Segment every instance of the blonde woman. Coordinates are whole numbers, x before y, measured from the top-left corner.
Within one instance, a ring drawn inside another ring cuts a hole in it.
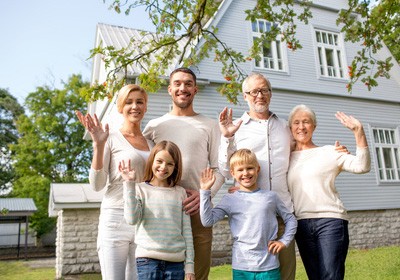
[[[102,277],[107,280],[116,279],[137,279],[134,237],[134,226],[127,224],[124,219],[123,182],[118,169],[119,162],[124,159],[129,159],[136,173],[139,180],[143,177],[145,164],[152,144],[143,137],[141,130],[141,122],[147,110],[148,95],[139,85],[130,84],[123,87],[118,93],[117,106],[118,112],[123,115],[124,120],[120,129],[115,131],[109,131],[108,123],[103,127],[96,115],[92,116],[88,114],[84,116],[81,112],[76,112],[80,121],[89,132],[93,141],[93,157],[89,177],[91,187],[97,192],[107,188],[102,201],[99,221],[97,245]]]

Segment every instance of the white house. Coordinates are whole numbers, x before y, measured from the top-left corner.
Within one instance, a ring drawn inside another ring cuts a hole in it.
[[[272,93],[271,110],[282,118],[286,118],[292,108],[301,103],[311,106],[317,114],[318,126],[314,135],[314,140],[317,145],[334,144],[336,139],[348,147],[351,153],[355,154],[355,142],[352,134],[337,121],[334,114],[339,110],[355,116],[364,124],[372,157],[372,167],[370,172],[364,175],[342,174],[337,178],[337,186],[344,204],[349,211],[350,221],[349,226],[351,247],[366,248],[400,244],[400,71],[400,66],[395,62],[391,72],[391,79],[378,79],[379,86],[369,91],[361,82],[355,85],[351,94],[347,92],[346,85],[348,81],[347,67],[360,48],[357,44],[345,42],[336,23],[338,11],[347,5],[347,0],[313,1],[312,8],[313,17],[307,25],[299,23],[297,32],[304,49],[293,52],[286,48],[286,44],[278,39],[272,43],[270,49],[265,49],[260,62],[249,61],[240,66],[246,72],[258,71],[268,77],[272,85]],[[224,0],[209,25],[218,27],[219,38],[233,48],[245,53],[249,50],[255,38],[270,24],[261,18],[253,23],[245,20],[245,10],[250,9],[255,5],[255,1]],[[237,105],[230,104],[215,89],[225,81],[220,71],[221,65],[211,57],[196,65],[195,69],[200,89],[194,104],[196,112],[215,118],[225,106],[233,107],[234,117],[238,117],[248,108],[244,101]],[[140,38],[140,33],[134,29],[98,23],[96,34],[96,45],[120,47],[127,46],[131,37]],[[162,115],[169,111],[172,102],[164,87],[157,94],[150,94],[147,114],[143,122],[143,128],[149,120]],[[100,101],[90,104],[89,113],[96,113],[104,123],[109,123],[112,129],[118,128],[122,120],[115,107],[115,99],[110,102]],[[94,58],[92,81],[104,82],[106,75],[104,64],[99,55]],[[140,73],[134,67],[128,67],[129,78],[133,81]],[[391,55],[385,46],[377,55],[383,58]],[[180,65],[171,65],[171,71]],[[229,232],[228,227],[217,232],[225,231]],[[230,250],[219,250],[224,253]]]
[[[348,1],[314,1],[312,8],[313,17],[308,25],[298,24],[298,35],[304,48],[293,52],[287,49],[284,43],[273,43],[269,51],[264,51],[262,62],[249,61],[241,67],[246,73],[257,71],[267,75],[273,87],[271,110],[285,119],[293,107],[301,103],[311,106],[317,114],[319,124],[313,138],[318,145],[333,144],[336,139],[348,147],[353,154],[355,150],[355,143],[352,134],[339,123],[333,115],[339,110],[355,116],[364,124],[372,157],[372,170],[367,174],[361,175],[342,174],[337,182],[340,193],[348,210],[367,210],[400,209],[400,67],[393,58],[394,65],[391,71],[391,79],[378,79],[379,86],[369,91],[361,82],[355,85],[351,94],[347,92],[346,85],[349,79],[346,69],[359,49],[359,45],[344,41],[343,37],[335,22],[339,9],[345,6]],[[221,2],[221,6],[211,24],[218,27],[218,37],[233,48],[245,53],[251,46],[253,37],[259,36],[261,28],[268,28],[268,23],[264,20],[257,20],[256,24],[245,20],[244,10],[252,8],[256,1],[239,1],[227,0]],[[221,110],[226,106],[233,108],[234,116],[239,117],[248,106],[244,102],[236,105],[229,104],[216,90],[217,86],[225,81],[220,72],[221,64],[216,63],[211,56],[196,66],[196,74],[199,80],[200,90],[195,100],[195,110],[216,119]],[[126,46],[132,36],[140,37],[138,30],[104,24],[97,25],[96,45],[101,43],[105,46],[112,45],[116,47]],[[150,94],[148,109],[143,125],[150,119],[160,116],[169,111],[171,100],[165,88],[154,94]],[[102,116],[102,121],[116,128],[120,125],[121,118],[115,109],[115,99],[111,102],[101,101],[91,104],[89,111]],[[101,58],[98,55],[94,60],[92,81],[104,81],[106,74]],[[385,46],[378,54],[382,59],[392,55]],[[133,81],[139,74],[133,66],[127,70]],[[171,70],[179,66],[175,65]]]

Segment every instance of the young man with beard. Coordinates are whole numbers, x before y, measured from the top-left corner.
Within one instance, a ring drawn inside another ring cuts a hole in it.
[[[171,73],[168,88],[168,92],[172,99],[173,103],[172,111],[158,118],[149,121],[143,133],[145,137],[157,143],[163,140],[167,140],[176,143],[182,153],[183,167],[182,179],[180,185],[186,189],[188,197],[183,203],[184,210],[191,218],[195,256],[195,276],[197,280],[208,279],[211,262],[212,228],[206,228],[202,226],[199,214],[199,205],[200,201],[199,194],[201,172],[209,166],[213,169],[217,177],[216,181],[211,189],[212,195],[215,195],[224,182],[224,177],[218,172],[218,152],[220,137],[217,121],[195,112],[193,106],[193,101],[198,91],[196,80],[196,75],[189,68],[178,68]]]

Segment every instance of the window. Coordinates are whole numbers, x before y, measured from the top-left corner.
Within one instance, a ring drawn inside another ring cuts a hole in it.
[[[328,31],[316,30],[315,32],[316,38],[318,58],[320,71],[320,75],[325,77],[346,78],[346,74],[344,70],[345,61],[342,41],[339,33],[329,32]]]
[[[262,53],[260,54],[260,58],[255,59],[255,66],[259,68],[283,71],[285,67],[283,59],[282,43],[280,40],[279,35],[276,40],[267,42],[263,42],[262,49]],[[257,20],[252,23],[252,30],[253,40],[261,37],[263,33],[270,31],[273,24],[264,20]]]
[[[378,176],[380,182],[396,182],[400,181],[400,157],[399,153],[400,145],[399,137],[396,129],[382,128],[372,128],[375,153],[377,165]]]

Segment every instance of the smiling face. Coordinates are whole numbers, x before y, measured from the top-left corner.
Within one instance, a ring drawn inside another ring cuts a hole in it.
[[[156,153],[153,161],[152,168],[153,177],[151,181],[152,185],[163,186],[168,186],[167,179],[169,177],[173,174],[175,166],[175,162],[173,158],[168,151],[164,150],[162,150]]]
[[[172,75],[170,79],[170,83],[168,87],[168,91],[172,98],[173,102],[175,106],[181,109],[186,109],[192,106],[193,101],[198,89],[197,90],[196,82],[194,78],[190,73],[181,72],[177,72]]]
[[[313,133],[316,127],[316,126],[310,113],[306,111],[300,110],[296,111],[291,118],[290,126],[292,134],[297,143],[304,145],[311,145],[312,143],[312,139]]]
[[[233,178],[238,182],[240,186],[240,190],[245,191],[253,191],[257,189],[257,182],[258,174],[260,169],[259,165],[257,165],[250,163],[241,163],[233,166],[233,167],[230,171]]]
[[[249,114],[253,117],[253,114],[261,114],[269,112],[269,106],[271,98],[271,92],[268,94],[264,95],[260,93],[257,94],[257,96],[252,96],[248,94],[244,93],[244,98],[247,102],[250,110]],[[257,89],[270,89],[270,86],[267,81],[263,78],[256,76],[250,78],[247,82],[245,92],[248,92]]]
[[[123,106],[122,111],[123,116],[125,120],[130,122],[133,123],[139,122],[143,119],[144,115],[147,110],[147,101],[146,97],[144,93],[140,91],[131,91],[128,95]]]

